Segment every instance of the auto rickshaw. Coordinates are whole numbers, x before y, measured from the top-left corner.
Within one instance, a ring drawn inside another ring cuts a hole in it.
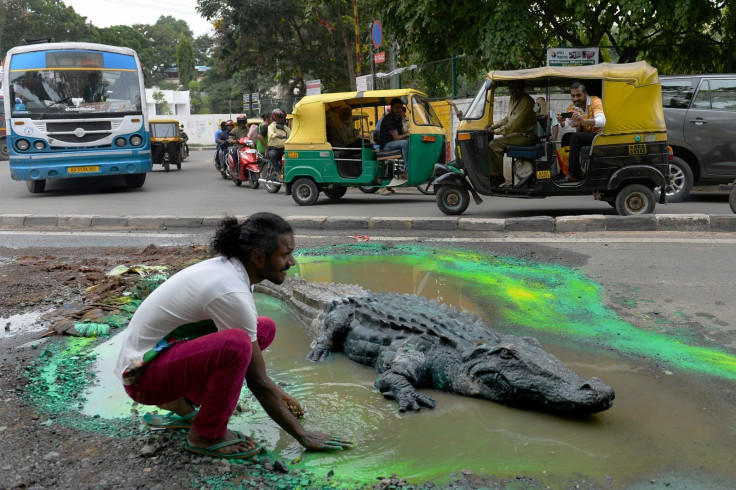
[[[482,201],[479,195],[522,198],[542,198],[550,196],[591,195],[596,199],[608,202],[621,215],[652,214],[656,202],[666,204],[666,193],[657,191],[668,185],[669,161],[672,156],[666,140],[667,134],[662,106],[660,85],[657,70],[645,62],[623,64],[603,64],[569,67],[547,67],[519,70],[490,72],[458,127],[456,139],[456,160],[450,164],[437,166],[434,182],[437,206],[447,215],[460,215],[467,209],[471,194],[478,205]],[[564,167],[558,165],[557,144],[549,134],[554,120],[546,114],[538,118],[536,144],[532,146],[509,146],[505,155],[511,159],[511,183],[503,187],[493,185],[489,169],[489,144],[493,134],[486,129],[494,122],[493,109],[495,91],[515,80],[524,80],[526,93],[545,96],[548,102],[552,93],[569,93],[569,85],[578,79],[588,86],[588,95],[601,96],[606,121],[605,125],[589,147],[584,146],[581,152],[582,180],[571,182],[559,178]]]
[[[287,191],[298,205],[313,205],[321,192],[334,201],[344,196],[348,187],[381,188],[413,187],[429,181],[436,163],[445,163],[445,132],[426,95],[413,89],[390,90],[338,93],[306,96],[297,103],[293,111],[292,132],[285,144],[283,179]],[[401,150],[380,151],[375,128],[393,98],[399,98],[406,105],[410,132],[407,163],[403,161]],[[352,114],[352,134],[350,143],[337,143],[336,132],[340,111],[349,109]]]
[[[184,142],[181,134],[179,121],[171,119],[150,120],[150,134],[152,163],[163,165],[165,172],[169,172],[171,164],[176,165],[177,169],[181,169],[181,163],[187,156],[183,146]]]

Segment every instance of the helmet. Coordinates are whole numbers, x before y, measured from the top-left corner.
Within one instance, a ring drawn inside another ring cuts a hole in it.
[[[286,119],[286,115],[284,111],[278,108],[272,111],[272,115],[274,120],[278,122],[282,122],[283,123]]]
[[[225,122],[226,126],[234,126],[234,124],[232,120],[229,120]]]
[[[241,122],[241,121],[245,122],[247,121],[247,117],[244,115],[238,115],[236,119],[237,122]]]

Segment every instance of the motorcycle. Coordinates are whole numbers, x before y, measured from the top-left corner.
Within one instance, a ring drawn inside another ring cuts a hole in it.
[[[228,151],[226,159],[227,162],[226,167],[229,178],[233,180],[236,186],[240,186],[243,182],[247,182],[250,188],[257,189],[260,184],[259,180],[261,171],[261,163],[264,158],[255,148],[255,143],[251,140],[244,137],[237,141],[239,148],[235,151]]]

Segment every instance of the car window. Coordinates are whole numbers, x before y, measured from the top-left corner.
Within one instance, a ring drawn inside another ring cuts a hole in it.
[[[688,78],[672,79],[661,80],[662,101],[665,108],[679,108],[686,109],[692,99],[694,91],[693,80]]]
[[[702,81],[695,99],[693,103],[693,109],[711,109],[711,94],[708,80],[704,80]]]
[[[711,106],[713,110],[736,112],[736,80],[728,79],[711,79],[710,82],[711,102]]]

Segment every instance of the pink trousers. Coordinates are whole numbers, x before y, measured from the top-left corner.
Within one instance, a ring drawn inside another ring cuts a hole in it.
[[[147,405],[159,405],[185,397],[200,408],[193,424],[195,432],[205,438],[216,439],[225,435],[228,421],[236,406],[252,355],[252,344],[246,331],[239,329],[231,329],[213,333],[194,339],[176,343],[151,361],[146,370],[133,385],[125,387],[127,393],[136,402]],[[265,350],[275,338],[275,322],[267,317],[258,317],[257,340],[260,350]]]

